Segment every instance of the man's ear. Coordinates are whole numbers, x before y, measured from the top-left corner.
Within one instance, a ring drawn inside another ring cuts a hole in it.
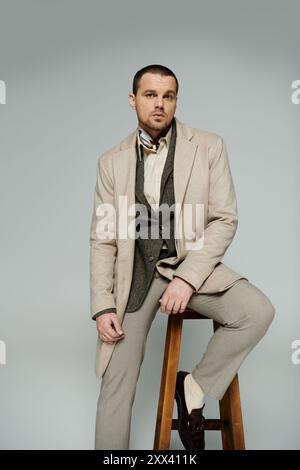
[[[135,95],[131,93],[129,93],[128,98],[129,104],[131,107],[131,108],[135,110],[136,109],[135,100]]]

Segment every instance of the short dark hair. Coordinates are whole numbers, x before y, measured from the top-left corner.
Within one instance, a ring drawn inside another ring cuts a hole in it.
[[[150,73],[159,74],[163,76],[173,76],[176,82],[176,95],[177,95],[179,87],[177,78],[172,70],[162,65],[157,64],[153,64],[144,67],[136,72],[133,81],[132,92],[136,95],[138,89],[139,83],[140,80],[145,73]]]

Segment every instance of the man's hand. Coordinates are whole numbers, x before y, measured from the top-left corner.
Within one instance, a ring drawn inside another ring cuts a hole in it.
[[[117,341],[121,340],[125,335],[123,329],[122,329],[116,314],[115,312],[109,312],[103,314],[96,318],[96,325],[99,337],[103,341],[109,343],[107,344],[112,344]]]
[[[189,283],[178,277],[174,277],[170,282],[164,292],[160,300],[160,310],[164,313],[170,314],[183,313],[185,310],[190,298],[194,291],[194,289]]]

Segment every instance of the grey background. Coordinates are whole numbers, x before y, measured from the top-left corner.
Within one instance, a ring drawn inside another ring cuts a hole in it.
[[[239,225],[235,238],[224,259],[229,266],[245,275],[269,296],[276,308],[277,314],[268,333],[247,358],[240,370],[240,382],[247,449],[299,449],[299,367],[291,363],[291,341],[300,338],[299,301],[299,107],[291,102],[291,82],[299,78],[299,28],[300,4],[296,1],[140,1],[10,0],[0,2],[0,77],[7,85],[7,105],[0,105],[1,205],[1,255],[0,338],[7,346],[7,364],[0,367],[0,445],[2,449],[92,449],[98,385],[93,370],[96,339],[95,323],[90,320],[88,274],[89,235],[97,157],[136,128],[136,116],[129,107],[127,100],[135,70],[152,63],[161,63],[173,69],[179,79],[179,95],[176,117],[191,126],[217,132],[226,141],[238,199]],[[149,336],[133,411],[131,449],[152,449],[167,317],[158,312]],[[180,368],[190,370],[199,361],[212,332],[211,321],[185,323]],[[207,432],[207,449],[221,448],[219,432]],[[218,416],[217,402],[207,399],[206,417]],[[172,431],[171,449],[183,449],[178,434]]]

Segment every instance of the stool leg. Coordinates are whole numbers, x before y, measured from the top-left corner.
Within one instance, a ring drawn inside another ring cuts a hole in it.
[[[157,414],[154,443],[153,450],[169,449],[171,436],[175,391],[177,374],[180,352],[180,348],[182,328],[182,318],[176,316],[176,314],[170,314],[168,320],[163,363]]]
[[[245,448],[243,425],[238,378],[238,374],[236,374],[223,397],[219,402],[220,416],[222,424],[222,442],[224,450],[244,450]],[[221,325],[217,322],[213,321],[214,331]]]
[[[236,375],[219,403],[220,415],[222,422],[222,441],[224,450],[244,450],[245,448],[242,416],[240,398],[238,379],[238,376]]]

